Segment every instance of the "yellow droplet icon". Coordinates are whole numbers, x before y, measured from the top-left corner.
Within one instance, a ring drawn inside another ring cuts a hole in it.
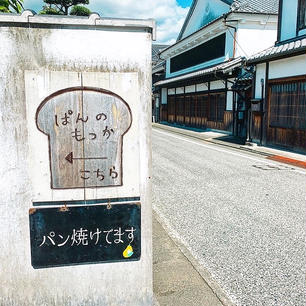
[[[132,256],[133,254],[133,249],[131,245],[126,246],[128,247],[123,251],[123,256],[124,258],[128,258]]]

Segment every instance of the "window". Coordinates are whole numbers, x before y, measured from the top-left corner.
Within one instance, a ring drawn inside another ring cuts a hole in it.
[[[225,104],[226,99],[225,98],[225,93],[216,93],[214,94],[210,94],[209,101],[209,105],[208,120],[210,121],[214,121],[223,122],[224,118]]]
[[[226,34],[222,34],[196,47],[174,57],[170,59],[170,72],[172,73],[194,66],[198,65],[217,58],[221,57],[225,55],[225,48]]]
[[[297,25],[298,31],[306,28],[306,0],[299,0],[298,11],[298,16]]]
[[[296,81],[294,82],[271,85],[270,90],[270,127],[278,127],[294,129],[301,129],[306,130],[306,81]]]

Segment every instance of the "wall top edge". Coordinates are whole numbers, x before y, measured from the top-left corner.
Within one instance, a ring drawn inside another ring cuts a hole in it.
[[[90,26],[94,27],[98,26],[105,27],[118,27],[129,28],[146,29],[150,29],[152,33],[152,39],[155,40],[156,38],[156,23],[154,19],[137,19],[119,18],[115,18],[103,17],[102,19],[98,13],[91,13],[89,17],[71,16],[45,15],[39,15],[35,12],[31,10],[25,10],[20,14],[4,13],[0,13],[0,23],[7,23],[5,24],[14,23],[41,24],[48,25],[73,26]]]

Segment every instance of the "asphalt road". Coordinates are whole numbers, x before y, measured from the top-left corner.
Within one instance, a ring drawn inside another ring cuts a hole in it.
[[[306,176],[304,170],[267,160],[263,157],[208,143],[169,132],[153,129],[153,207],[163,221],[171,230],[171,234],[185,246],[199,263],[221,287],[225,293],[236,305],[251,306],[305,306],[306,302],[305,277],[306,273],[305,236],[306,224]]]

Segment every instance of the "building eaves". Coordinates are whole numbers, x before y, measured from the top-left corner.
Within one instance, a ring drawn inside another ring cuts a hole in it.
[[[170,45],[158,44],[152,44],[152,66],[155,67],[161,63],[165,61],[159,57],[161,51],[169,46]]]
[[[247,14],[251,15],[260,14],[265,14],[261,12],[251,12],[233,11],[229,11],[229,12],[211,21],[196,31],[192,33],[180,40],[175,42],[174,44],[169,46],[160,52],[160,54],[162,54],[167,51],[176,46],[182,42],[188,39],[194,35],[214,24],[223,19],[226,20],[228,17],[229,16],[234,13],[241,14]],[[278,15],[276,14],[268,14],[271,15]]]
[[[196,31],[187,36],[171,45],[163,50],[160,54],[161,54],[173,47],[185,40],[189,38],[193,35],[199,32],[213,24],[226,17],[229,14],[224,14],[226,15],[223,15],[213,20],[207,24]]]
[[[249,13],[272,14],[278,14],[278,0],[220,0],[230,6],[228,13],[233,12]],[[193,13],[198,2],[198,0],[193,0],[184,22],[177,39],[177,42],[180,41]]]
[[[165,69],[165,61],[163,61],[161,62],[156,65],[152,67],[152,73],[154,73],[162,71]]]
[[[159,53],[166,48],[170,46],[169,45],[161,44],[152,44],[152,58],[153,58],[160,55],[159,54]]]
[[[298,54],[298,53],[306,51],[306,38],[302,38],[294,41],[274,46],[264,50],[252,56],[247,59],[247,64],[251,64],[263,62],[270,60],[276,59],[282,57]]]
[[[154,84],[154,86],[159,86],[185,80],[202,76],[219,72],[227,73],[238,67],[242,66],[244,62],[244,58],[242,57],[238,57],[238,58],[231,60],[203,69],[193,72],[182,75],[175,77],[159,81]]]

